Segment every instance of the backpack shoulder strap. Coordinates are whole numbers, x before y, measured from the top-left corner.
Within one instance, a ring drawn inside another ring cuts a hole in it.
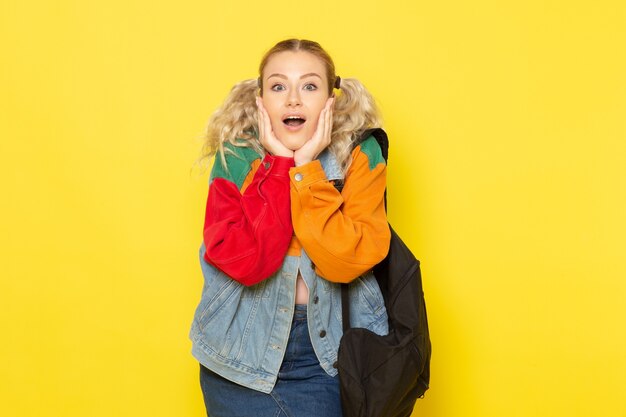
[[[389,141],[386,132],[381,128],[372,128],[364,131],[352,144],[352,149],[353,149],[371,136],[374,136],[380,146],[383,157],[386,163],[388,159],[388,153]],[[349,291],[349,284],[341,284],[342,314],[342,325],[344,333],[351,327],[350,322]],[[339,180],[334,183],[335,188],[340,192],[342,191],[344,184],[343,180]],[[385,208],[387,205],[386,190],[385,188],[384,200]]]
[[[371,136],[374,136],[381,149],[382,155],[386,163],[388,159],[388,155],[389,141],[386,132],[381,128],[372,128],[364,131],[362,133],[357,139],[352,142],[352,150],[355,148]],[[341,192],[343,188],[344,184],[343,178],[342,180],[336,180],[334,183],[335,188]],[[386,205],[386,190],[385,192],[385,207]]]
[[[385,131],[381,128],[372,128],[364,131],[359,138],[353,143],[353,147],[355,147],[365,140],[371,136],[374,136],[378,143],[381,149],[383,157],[387,162],[388,158],[388,153],[389,143],[387,135]]]

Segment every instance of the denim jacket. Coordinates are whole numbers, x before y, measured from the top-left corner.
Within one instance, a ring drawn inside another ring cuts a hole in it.
[[[341,285],[326,280],[315,273],[315,268],[303,248],[299,256],[286,256],[280,269],[272,276],[253,286],[247,287],[230,278],[221,271],[204,260],[204,245],[200,249],[200,260],[204,281],[201,300],[195,312],[190,333],[193,355],[204,366],[225,378],[243,386],[266,393],[270,393],[276,382],[288,340],[294,311],[297,277],[300,272],[310,292],[307,311],[309,332],[312,344],[321,366],[331,376],[337,375],[336,365],[338,348],[342,333]],[[381,335],[388,334],[388,320],[381,291],[373,274],[370,270],[350,283],[350,303],[352,327],[362,327]],[[339,166],[330,151],[324,151],[319,158],[328,180],[344,179]]]

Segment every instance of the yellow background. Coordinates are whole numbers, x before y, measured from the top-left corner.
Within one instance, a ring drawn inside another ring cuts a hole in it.
[[[360,78],[379,100],[391,140],[389,172],[389,219],[422,261],[433,346],[431,389],[416,407],[415,416],[446,417],[573,416],[626,417],[626,217],[626,6],[622,0],[438,1],[384,1],[248,2],[112,0],[102,1],[3,1],[0,6],[0,175],[1,181],[0,258],[0,416],[202,416],[203,406],[187,333],[202,285],[197,259],[208,175],[193,169],[205,123],[236,81],[254,77],[262,53],[280,39],[293,36],[317,40],[333,55],[340,76]]]

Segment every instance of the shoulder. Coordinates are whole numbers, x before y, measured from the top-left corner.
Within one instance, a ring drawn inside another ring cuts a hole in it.
[[[370,171],[374,170],[379,165],[386,165],[386,162],[383,156],[381,148],[378,142],[374,136],[370,135],[358,145],[354,149],[352,153],[353,161],[362,160],[367,163]]]
[[[230,143],[223,143],[224,152],[219,151],[215,156],[214,162],[210,178],[210,182],[218,178],[222,178],[235,183],[238,189],[241,189],[245,179],[251,170],[254,162],[262,157],[251,147],[236,146]]]

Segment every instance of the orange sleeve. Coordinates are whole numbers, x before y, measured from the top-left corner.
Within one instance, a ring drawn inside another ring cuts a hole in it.
[[[294,232],[316,267],[316,272],[329,281],[347,283],[368,271],[385,257],[389,249],[390,235],[384,204],[384,193],[386,186],[386,166],[383,160],[377,163],[373,167],[367,155],[357,145],[352,154],[353,160],[346,176],[343,189],[341,193],[327,180],[320,162],[316,160],[302,166],[291,168],[289,174],[291,182],[291,207]]]

